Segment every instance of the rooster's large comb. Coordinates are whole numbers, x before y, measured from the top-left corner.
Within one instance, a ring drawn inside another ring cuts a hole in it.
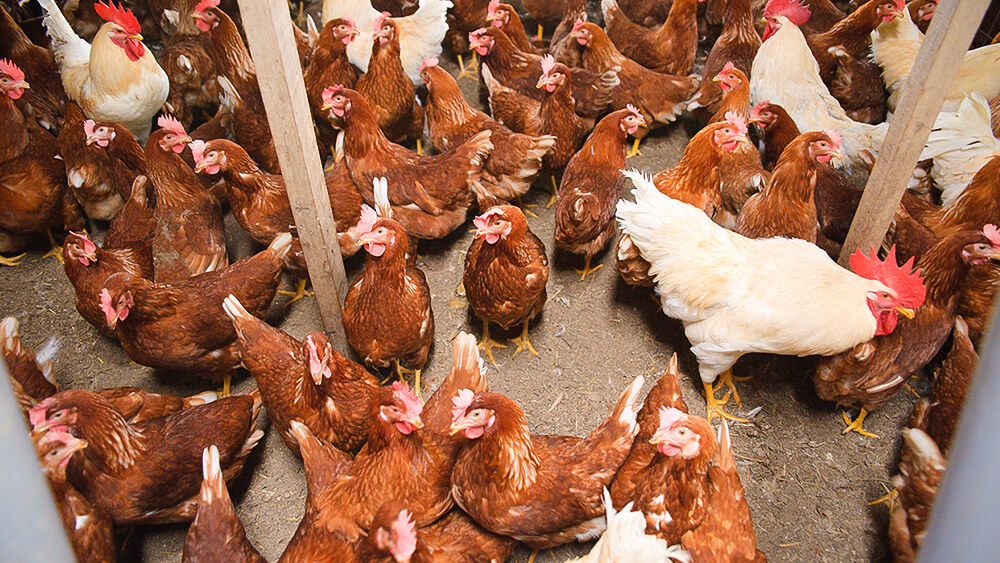
[[[668,429],[688,416],[684,412],[676,408],[663,406],[658,410],[659,418],[659,428],[664,429]]]
[[[413,555],[416,548],[417,539],[414,522],[412,516],[409,511],[404,509],[400,511],[398,516],[391,526],[396,535],[393,553],[394,557],[398,560],[406,560]]]
[[[418,72],[423,72],[426,68],[431,67],[435,67],[439,65],[439,61],[438,57],[433,57],[433,56],[424,59],[419,67]]]
[[[186,135],[184,127],[175,117],[167,114],[162,114],[157,120],[157,125],[160,127],[179,135]]]
[[[725,118],[728,123],[731,124],[736,131],[741,134],[746,135],[748,131],[746,120],[740,115],[731,109],[725,113]]]
[[[193,10],[195,12],[203,12],[218,6],[221,0],[201,0],[195,7]]]
[[[97,14],[104,20],[115,23],[125,30],[129,34],[137,35],[141,33],[141,28],[137,19],[133,13],[120,4],[116,7],[113,0],[109,0],[108,6],[98,1],[94,4],[94,8]]]
[[[831,142],[836,149],[840,148],[842,142],[842,138],[840,134],[836,131],[831,129],[825,131],[826,135],[830,138]]]
[[[895,291],[900,302],[908,308],[917,308],[923,303],[926,293],[919,270],[911,271],[914,261],[913,256],[901,266],[897,265],[895,244],[888,251],[885,261],[879,260],[873,245],[869,256],[862,253],[859,248],[850,258],[850,266],[855,273],[862,277],[879,281]]]
[[[549,75],[553,70],[556,63],[555,58],[551,55],[545,55],[541,60],[541,67],[544,75]]]
[[[1000,230],[996,225],[992,224],[988,224],[984,226],[983,231],[984,235],[988,238],[995,247],[1000,247]]]
[[[458,391],[456,395],[452,399],[452,409],[451,409],[453,421],[456,421],[464,415],[467,409],[472,402],[475,394],[472,390],[466,388]]]
[[[413,415],[418,415],[422,412],[423,404],[408,384],[402,381],[395,381],[392,385],[394,395],[403,405],[407,413]]]
[[[23,81],[25,77],[23,71],[15,64],[11,61],[3,58],[0,62],[0,72],[9,76],[16,81]]]
[[[809,20],[811,14],[809,8],[801,3],[801,0],[770,0],[763,11],[763,17],[768,18],[779,15],[786,17],[792,23],[797,26],[801,26]]]

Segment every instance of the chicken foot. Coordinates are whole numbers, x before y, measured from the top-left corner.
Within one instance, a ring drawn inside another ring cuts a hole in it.
[[[546,208],[550,208],[554,204],[556,203],[558,196],[558,186],[556,183],[556,179],[554,175],[551,176],[552,190],[552,194],[549,201],[546,205]]]
[[[634,138],[634,142],[632,147],[626,155],[626,158],[630,158],[639,155],[643,155],[639,149],[640,144],[641,140],[640,138]]]
[[[314,295],[314,292],[308,291],[305,289],[308,279],[309,278],[303,277],[298,280],[296,291],[293,292],[281,290],[276,291],[279,294],[292,296],[292,299],[287,302],[284,306],[286,308],[295,302],[305,297]]]
[[[517,204],[520,209],[527,215],[535,218],[539,218],[537,214],[529,210],[530,207],[535,207],[535,204],[528,204],[523,202],[521,196],[517,196]]]
[[[460,72],[456,78],[456,81],[460,80],[464,77],[472,78],[478,76],[478,57],[475,51],[473,51],[468,67],[464,62],[461,54],[456,54],[460,69]]]
[[[396,374],[403,381],[403,374],[412,374],[413,376],[415,392],[418,398],[423,402],[421,391],[421,369],[417,369],[413,370],[403,367],[398,359],[395,359],[394,362]]]
[[[219,398],[225,398],[231,396],[231,382],[232,374],[228,373],[224,375],[223,382],[223,387]]]
[[[869,506],[876,506],[880,504],[887,504],[889,508],[889,513],[892,513],[898,501],[898,489],[894,487],[890,490],[883,482],[882,486],[887,491],[886,494],[879,498],[866,503]]]
[[[846,413],[847,412],[842,412],[842,416],[847,426],[842,432],[842,435],[852,431],[856,432],[864,436],[872,438],[879,438],[879,436],[863,429],[862,425],[868,413],[866,409],[862,407],[858,416],[852,421]]]
[[[706,401],[706,417],[710,422],[716,416],[736,422],[747,422],[746,419],[740,418],[725,412],[721,407],[728,403],[729,398],[727,394],[721,401],[715,398],[713,387],[711,383],[703,382]],[[731,369],[726,372],[731,374]],[[724,373],[720,378],[725,377]]]
[[[518,355],[517,354],[521,351],[526,349],[536,356],[540,356],[539,355],[530,342],[528,336],[528,326],[529,322],[527,319],[523,324],[521,336],[511,340],[511,343],[516,344],[516,348],[511,357]]]
[[[20,259],[24,257],[27,253],[22,253],[22,254],[9,258],[0,255],[0,265],[7,266],[16,266],[20,264]]]
[[[585,259],[585,264],[583,270],[574,270],[581,275],[580,281],[584,281],[587,276],[597,270],[603,267],[603,264],[599,264],[593,267],[591,265],[592,256],[586,254]]]
[[[507,348],[507,346],[491,339],[489,331],[489,321],[483,320],[483,335],[478,345],[479,350],[483,350],[486,356],[494,366],[498,368],[498,366],[493,356],[492,349],[494,348]]]
[[[46,254],[42,256],[42,259],[54,256],[58,259],[60,263],[64,263],[64,259],[62,255],[62,247],[56,241],[50,229],[47,233],[48,238],[52,247]]]
[[[723,373],[717,378],[713,393],[718,391],[724,384],[729,390],[726,397],[730,395],[734,398],[738,406],[742,409],[742,403],[738,392],[735,383],[752,379],[752,377],[735,377],[730,369]]]

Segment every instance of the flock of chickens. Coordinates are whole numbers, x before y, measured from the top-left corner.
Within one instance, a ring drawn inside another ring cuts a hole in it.
[[[288,448],[303,459],[308,488],[305,514],[281,561],[505,561],[519,542],[535,550],[601,537],[586,561],[758,561],[760,553],[729,443],[724,403],[740,401],[731,367],[747,352],[818,357],[813,381],[820,398],[862,409],[846,428],[870,436],[861,423],[927,365],[940,364],[929,397],[919,401],[908,423],[890,525],[891,547],[899,560],[915,559],[1000,276],[1000,45],[969,50],[882,248],[852,254],[850,272],[834,262],[937,1],[869,0],[844,13],[828,0],[600,1],[600,27],[584,0],[523,1],[539,32],[529,38],[515,7],[492,0],[420,0],[419,5],[381,0],[386,12],[353,0],[324,0],[322,25],[294,31],[319,145],[332,159],[325,175],[342,255],[368,254],[343,304],[344,333],[364,366],[341,355],[319,331],[297,340],[263,321],[285,270],[300,280],[293,301],[304,296],[308,275],[257,81],[232,0],[162,0],[61,9],[54,0],[38,0],[49,48],[34,44],[11,13],[0,6],[0,253],[18,253],[43,233],[68,232],[59,252],[81,316],[140,365],[223,381],[223,392],[176,398],[131,387],[57,391],[49,363],[21,345],[15,318],[0,324],[4,357],[78,559],[115,560],[113,526],[190,522],[184,561],[263,560],[246,538],[226,490],[263,434],[255,423],[262,405]],[[544,242],[531,231],[519,198],[551,176],[556,248],[583,256],[582,279],[601,266],[590,262],[611,244],[623,280],[651,288],[665,315],[682,321],[704,385],[708,419],[688,414],[680,394],[676,358],[640,405],[641,375],[623,391],[608,418],[585,438],[532,435],[519,405],[488,389],[485,360],[495,363],[489,325],[522,328],[515,352],[535,352],[528,328],[545,307],[549,268]],[[475,238],[466,256],[462,287],[483,328],[481,342],[465,332],[454,339],[452,371],[424,403],[420,376],[435,336],[430,290],[416,259],[417,239],[441,239],[463,226],[475,206]],[[702,124],[677,165],[650,176],[625,168],[646,134],[683,116]],[[443,45],[459,58],[462,79],[480,77],[490,114],[475,109],[437,59]],[[266,249],[230,264],[223,220],[227,208],[247,235]],[[243,368],[256,378],[256,391],[230,397],[230,379]],[[715,37],[701,74],[693,74],[700,35]],[[370,369],[396,371],[401,380],[383,386]],[[109,221],[101,246],[84,228]],[[437,153],[422,154],[425,127]],[[633,198],[620,200],[629,179]]]

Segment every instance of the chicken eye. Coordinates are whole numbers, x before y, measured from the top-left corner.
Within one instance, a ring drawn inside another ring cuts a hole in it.
[[[476,410],[471,414],[472,418],[481,418],[482,414],[483,414],[481,410]]]
[[[390,409],[393,414],[398,414],[400,411],[398,407],[394,406],[392,406],[391,409]]]
[[[59,419],[63,417],[64,413],[63,411],[58,411],[53,415],[53,419]]]
[[[687,432],[686,429],[681,429],[678,431],[678,435],[682,436],[686,435]]]
[[[881,295],[883,299],[888,299],[889,297],[888,293],[884,292],[883,291]]]

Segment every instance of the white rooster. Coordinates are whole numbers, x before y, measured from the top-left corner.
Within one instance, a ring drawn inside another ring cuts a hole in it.
[[[448,28],[446,21],[447,10],[454,4],[449,0],[421,0],[419,7],[411,16],[393,18],[398,27],[401,61],[403,69],[411,80],[418,85],[423,83],[420,73],[420,66],[424,59],[439,55],[442,49],[441,45]],[[334,18],[348,17],[353,18],[361,34],[347,46],[349,61],[363,72],[367,71],[373,44],[373,24],[380,15],[379,11],[372,7],[369,0],[324,0],[322,11],[323,24]]]
[[[607,528],[588,554],[582,557],[569,560],[565,563],[627,563],[650,562],[665,563],[669,561],[677,561],[681,563],[689,563],[691,559],[690,554],[679,546],[668,546],[666,541],[654,535],[647,535],[645,531],[646,525],[645,516],[640,512],[632,510],[633,503],[629,502],[619,511],[615,511],[608,489],[603,490],[603,500],[606,511]]]
[[[621,229],[650,264],[649,273],[654,279],[664,314],[682,321],[696,357],[705,391],[709,418],[720,416],[736,419],[721,410],[711,384],[721,373],[720,384],[733,385],[731,367],[743,354],[756,352],[803,356],[836,354],[895,328],[897,313],[912,318],[914,308],[922,302],[924,289],[919,277],[903,268],[858,254],[852,257],[852,266],[872,279],[868,279],[840,267],[820,248],[803,240],[782,238],[750,239],[717,225],[701,210],[660,193],[647,177],[636,171],[625,171],[625,176],[633,181],[635,202],[621,200],[617,205],[617,219]]]
[[[68,98],[80,105],[87,117],[97,121],[111,121],[126,127],[142,142],[149,136],[153,116],[160,111],[169,93],[169,79],[152,54],[142,42],[140,24],[131,11],[118,6],[95,3],[94,8],[106,22],[100,27],[91,44],[79,37],[73,30],[54,0],[37,0],[46,13],[42,21],[51,40],[50,48],[59,67],[61,79]]]
[[[841,134],[843,159],[833,162],[834,166],[855,169],[870,168],[887,130],[887,124],[872,125],[851,120],[839,103],[831,94],[819,75],[819,67],[799,27],[809,19],[810,11],[796,0],[770,0],[764,10],[764,16],[767,22],[762,44],[753,62],[750,74],[751,107],[766,100],[787,110],[801,132],[834,130]]]

